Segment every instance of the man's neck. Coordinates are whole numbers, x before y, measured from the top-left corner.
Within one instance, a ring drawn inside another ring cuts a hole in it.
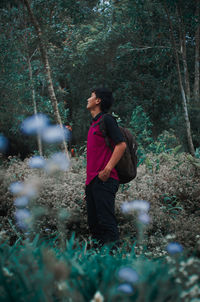
[[[96,109],[90,111],[91,114],[94,119],[101,111],[99,108],[94,108]]]

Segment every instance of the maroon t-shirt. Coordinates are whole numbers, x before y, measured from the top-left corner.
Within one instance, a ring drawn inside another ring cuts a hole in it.
[[[95,117],[88,132],[87,145],[87,171],[86,186],[98,175],[100,171],[104,169],[111,157],[112,153],[111,149],[106,145],[106,142],[99,128],[99,124],[98,123],[102,117],[102,112]],[[113,146],[118,143],[124,141],[124,139],[115,120],[111,117],[106,116],[104,120],[107,129],[108,134],[113,142]],[[117,172],[115,168],[110,172],[110,177],[115,178],[113,179],[119,180]]]

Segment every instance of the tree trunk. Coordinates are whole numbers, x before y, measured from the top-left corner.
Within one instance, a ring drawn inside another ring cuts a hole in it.
[[[55,118],[57,125],[58,123],[63,130],[63,125],[61,119],[58,107],[58,105],[56,97],[54,90],[51,74],[50,64],[48,59],[46,47],[43,40],[42,33],[41,29],[37,20],[33,13],[28,0],[22,0],[22,2],[24,2],[26,6],[32,22],[36,30],[39,42],[40,52],[41,52],[41,56],[44,66],[46,76],[49,95],[54,111]],[[67,147],[64,137],[63,140],[63,146],[66,153],[69,159],[68,150],[67,152]]]
[[[169,12],[166,5],[165,4],[165,9],[167,16],[169,24],[170,31],[170,35],[173,49],[175,57],[179,83],[181,93],[182,97],[182,102],[184,114],[185,123],[186,127],[187,139],[188,141],[189,151],[194,157],[195,153],[193,142],[192,139],[190,122],[188,114],[187,102],[185,93],[184,88],[182,82],[182,78],[180,68],[179,59],[177,50],[175,40],[173,33],[173,28],[169,13]]]
[[[184,78],[185,88],[186,98],[189,103],[191,95],[190,87],[189,74],[187,62],[187,57],[186,42],[186,38],[185,27],[183,21],[183,19],[180,7],[177,7],[177,9],[179,20],[180,41],[180,43],[181,51],[183,64]]]
[[[29,74],[31,85],[32,94],[32,98],[34,110],[34,114],[37,115],[37,108],[35,96],[35,91],[33,81],[32,69],[30,57],[28,55],[28,57],[27,61],[28,59]],[[42,150],[42,146],[41,137],[39,133],[38,132],[37,137],[38,148],[40,156],[43,156]]]
[[[199,63],[200,57],[200,26],[198,23],[197,27],[195,35],[195,72],[194,89],[194,100],[197,102],[199,102],[200,98],[200,67]],[[200,13],[199,12],[199,0],[196,0],[196,16],[197,22],[199,22]]]

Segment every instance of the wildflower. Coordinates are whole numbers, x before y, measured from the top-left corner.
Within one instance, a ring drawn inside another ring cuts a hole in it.
[[[65,153],[63,152],[56,152],[58,153],[54,153],[50,159],[49,159],[45,168],[46,168],[46,171],[52,173],[50,172],[61,171],[67,171],[69,169],[70,163],[69,159]]]
[[[4,276],[8,277],[12,277],[13,275],[14,274],[10,272],[8,268],[4,267],[2,269]]]
[[[137,272],[130,267],[125,267],[121,268],[118,272],[118,275],[119,279],[120,279],[127,282],[132,283],[134,283],[138,281],[138,276]]]
[[[176,238],[175,234],[168,234],[165,238],[168,240],[175,239]]]
[[[16,195],[22,192],[23,188],[24,188],[24,184],[23,183],[18,181],[18,182],[11,183],[11,185],[9,187],[9,191],[15,195]]]
[[[175,243],[170,243],[167,245],[167,249],[168,253],[173,254],[179,253],[183,251],[183,249],[182,245],[179,244],[179,243],[173,242]]]
[[[30,179],[25,183],[24,184],[23,190],[22,190],[20,195],[26,196],[28,198],[33,198],[37,196],[38,194],[38,192],[40,184],[38,179],[34,178]]]
[[[123,213],[127,213],[131,211],[146,212],[148,212],[150,206],[149,202],[148,202],[144,200],[134,200],[134,201],[122,203],[124,204],[121,206],[122,210]]]
[[[101,291],[97,291],[94,296],[92,300],[90,301],[93,302],[103,302],[104,301],[104,297],[103,296],[100,292]]]
[[[27,205],[29,201],[29,200],[26,196],[22,196],[17,198],[16,198],[14,202],[14,205],[17,207],[23,207],[27,206]]]
[[[49,122],[49,119],[43,114],[39,113],[25,119],[22,123],[21,127],[21,131],[25,134],[29,135],[33,135],[38,133],[42,133],[44,129],[48,126]]]
[[[67,140],[67,136],[68,132],[66,129],[67,128],[63,128],[59,125],[54,125],[47,127],[44,132],[43,130],[42,136],[42,139],[47,143],[58,143],[64,141],[62,140]]]
[[[8,141],[6,137],[2,135],[0,135],[0,152],[3,153],[7,150],[8,145]]]
[[[189,281],[186,283],[186,287],[187,285],[188,287],[192,285],[198,280],[199,280],[199,276],[197,275],[193,275],[189,277]]]
[[[35,156],[31,158],[30,157],[28,164],[30,168],[36,168],[41,169],[39,168],[44,168],[45,164],[45,159],[41,156]]]
[[[17,211],[16,209],[15,216],[18,227],[22,229],[22,230],[26,230],[28,227],[31,221],[31,216],[30,212],[26,209],[18,209]]]
[[[144,212],[140,213],[139,212],[138,219],[138,220],[144,224],[148,224],[150,222],[150,218],[148,214]]]
[[[132,206],[134,210],[144,212],[148,212],[148,211],[150,207],[150,206],[149,202],[148,202],[144,200],[136,200],[132,202]]]
[[[124,284],[120,284],[117,288],[117,292],[118,291],[122,293],[129,294],[133,294],[134,291],[132,286],[131,285],[127,283],[122,283]]]

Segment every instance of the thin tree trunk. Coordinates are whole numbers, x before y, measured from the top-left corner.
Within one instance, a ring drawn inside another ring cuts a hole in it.
[[[26,6],[32,22],[36,30],[39,42],[40,52],[41,52],[41,56],[44,66],[46,76],[49,95],[54,111],[54,113],[56,121],[60,126],[63,130],[63,125],[61,119],[58,107],[58,105],[56,97],[54,90],[51,74],[51,71],[46,48],[43,40],[42,33],[41,29],[38,22],[33,13],[28,0],[22,0],[22,2],[24,2]],[[63,139],[63,146],[66,153],[69,158],[67,147],[64,137]]]
[[[190,101],[191,93],[190,87],[189,74],[187,62],[187,57],[186,42],[186,38],[185,27],[183,21],[182,15],[180,7],[177,7],[178,14],[179,18],[179,24],[180,38],[180,42],[182,58],[183,63],[184,77],[185,89],[186,97],[188,102]]]
[[[200,57],[200,26],[198,23],[198,26],[196,30],[195,37],[195,72],[194,89],[194,99],[197,103],[200,99],[200,67],[199,63]],[[196,13],[197,23],[198,21],[200,16],[199,5],[199,0],[196,0]]]
[[[30,57],[28,55],[28,60],[27,58],[29,70],[29,74],[31,85],[32,94],[32,98],[34,110],[34,114],[37,115],[37,108],[35,95],[35,91],[33,81],[32,69]],[[39,133],[38,132],[37,137],[38,148],[40,156],[43,156],[42,147],[41,137]]]
[[[195,153],[194,147],[192,139],[190,122],[188,114],[187,102],[185,93],[184,88],[182,82],[182,78],[180,68],[179,59],[177,50],[175,40],[173,33],[173,28],[169,13],[169,12],[166,5],[165,4],[165,9],[168,19],[170,30],[170,35],[174,52],[176,63],[176,64],[178,75],[179,84],[182,97],[182,102],[184,113],[184,117],[186,126],[186,130],[188,143],[190,153],[191,153],[194,157]]]

